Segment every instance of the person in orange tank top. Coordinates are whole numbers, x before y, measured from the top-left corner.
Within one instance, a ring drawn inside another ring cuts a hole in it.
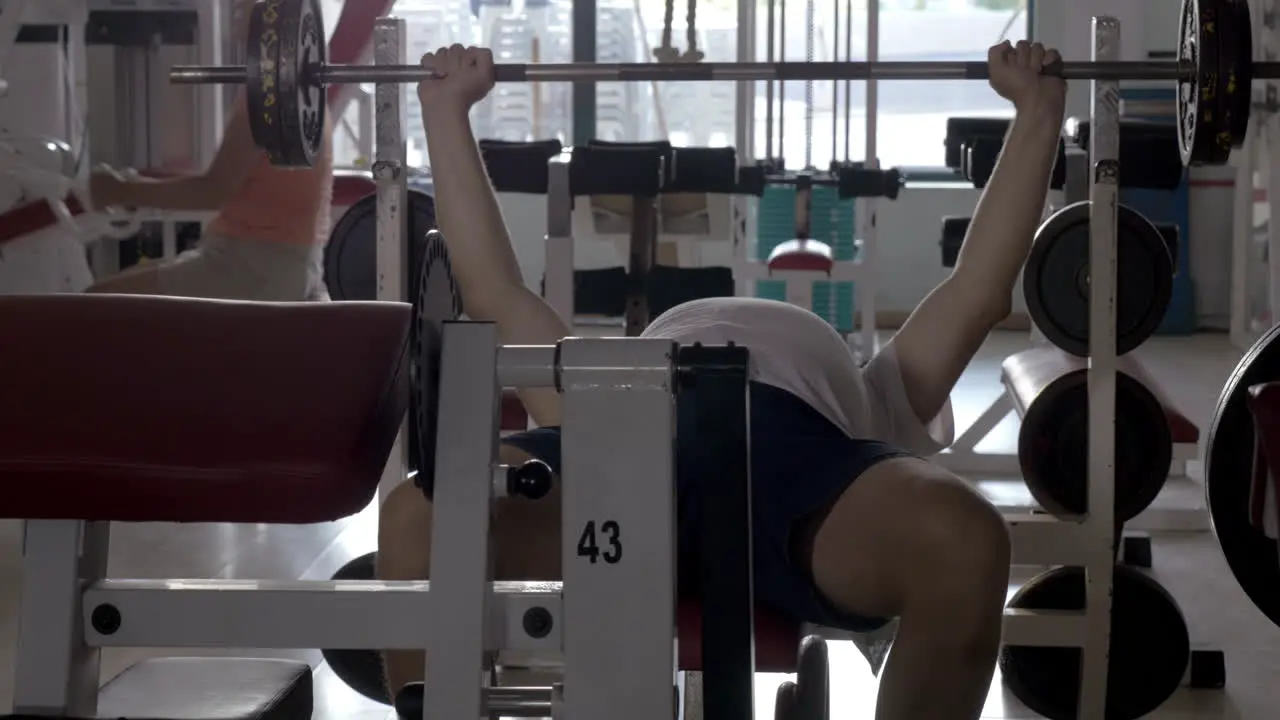
[[[108,168],[96,172],[90,177],[89,198],[94,209],[117,207],[217,213],[204,230],[199,246],[168,260],[135,266],[92,285],[86,292],[178,296],[267,301],[305,301],[329,299],[323,280],[323,254],[330,228],[333,171],[331,128],[326,128],[325,143],[313,167],[302,169],[274,168],[251,136],[245,92],[237,96],[215,158],[204,173],[173,179],[128,178]],[[236,0],[232,23],[237,36],[245,37],[251,0]]]

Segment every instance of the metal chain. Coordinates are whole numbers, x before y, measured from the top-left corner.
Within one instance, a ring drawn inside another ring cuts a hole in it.
[[[814,94],[814,81],[806,78],[804,86],[804,99],[805,105],[804,114],[805,130],[804,169],[813,169],[813,132],[815,99]],[[811,64],[814,60],[815,32],[815,0],[806,0],[805,49],[805,60]]]
[[[662,34],[662,41],[661,50],[665,51],[672,49],[672,28],[674,16],[674,6],[675,0],[666,0],[664,10],[664,24]]]
[[[687,41],[686,56],[692,56],[698,54],[697,45],[696,12],[697,0],[687,0]],[[673,0],[669,0],[668,7],[672,4]]]

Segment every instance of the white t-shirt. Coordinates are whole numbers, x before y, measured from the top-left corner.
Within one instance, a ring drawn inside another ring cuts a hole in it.
[[[880,440],[908,452],[924,456],[937,453],[954,441],[954,422],[950,400],[930,422],[923,422],[910,407],[892,345],[860,369],[847,343],[834,328],[812,312],[787,303],[753,298],[707,298],[679,305],[662,314],[647,327],[642,336],[673,339],[683,344],[698,342],[710,345],[732,342],[751,350],[751,379],[789,392],[811,405],[852,438]]]

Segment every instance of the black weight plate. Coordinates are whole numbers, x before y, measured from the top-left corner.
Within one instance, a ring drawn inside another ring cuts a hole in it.
[[[313,70],[327,61],[326,39],[318,0],[281,0],[280,44],[278,54],[281,132],[281,151],[276,164],[289,167],[310,167],[323,147],[325,128],[326,92]]]
[[[322,649],[322,655],[336,675],[351,688],[367,698],[383,704],[389,704],[380,652],[375,650],[361,649]],[[334,574],[332,580],[375,580],[376,553],[369,553],[356,558],[345,565]]]
[[[1252,29],[1248,3],[1244,0],[1219,0],[1218,26],[1220,62],[1220,111],[1224,116],[1223,126],[1226,132],[1218,137],[1219,144],[1228,143],[1227,154],[1233,148],[1241,148],[1244,143],[1252,110],[1253,59],[1252,54]]]
[[[1135,720],[1155,710],[1178,689],[1190,658],[1190,641],[1186,622],[1175,600],[1158,582],[1137,570],[1118,565],[1113,573],[1112,617],[1105,720]],[[1077,716],[1081,668],[1080,648],[1005,646],[998,661],[1005,683],[1012,693],[1030,709],[1052,720],[1075,720]],[[1018,609],[1079,611],[1084,608],[1086,586],[1084,570],[1077,567],[1059,567],[1038,576],[1019,589],[1009,601],[1009,607]]]
[[[1024,414],[1019,434],[1018,455],[1028,489],[1034,498],[1045,510],[1058,517],[1081,515],[1088,511],[1088,396],[1086,371],[1077,371],[1054,382],[1039,394]],[[1172,436],[1163,407],[1154,394],[1135,378],[1121,372],[1117,374],[1115,432],[1115,512],[1118,522],[1127,522],[1149,507],[1166,483],[1172,460]]]
[[[281,119],[279,115],[278,66],[279,26],[281,20],[279,4],[281,0],[263,0],[252,7],[249,18],[246,57],[246,100],[251,134],[256,145],[266,152],[274,164],[279,156],[281,145]]]
[[[335,224],[325,251],[324,266],[325,283],[333,300],[358,301],[372,301],[377,299],[376,222],[377,199],[374,193],[355,202]],[[409,267],[416,269],[408,275],[409,302],[413,302],[417,287],[416,268],[420,265],[427,232],[437,226],[432,196],[411,189],[408,194],[408,228],[410,247]]]
[[[1254,434],[1252,417],[1246,405],[1247,389],[1254,385],[1280,379],[1280,326],[1276,326],[1259,339],[1242,359],[1226,382],[1215,411],[1205,447],[1204,465],[1207,501],[1214,530],[1224,556],[1239,585],[1254,604],[1276,625],[1280,627],[1280,560],[1276,541],[1269,539],[1251,524],[1250,494],[1254,455]]]
[[[1024,295],[1030,317],[1052,344],[1076,356],[1087,357],[1089,353],[1089,287],[1088,278],[1090,202],[1082,201],[1063,208],[1047,220],[1039,229],[1025,267],[1023,282]],[[1160,231],[1139,213],[1124,205],[1119,205],[1117,228],[1117,273],[1116,318],[1117,353],[1122,355],[1136,349],[1157,330],[1165,315],[1172,297],[1174,264]]]
[[[1180,40],[1178,52],[1178,62],[1194,68],[1194,80],[1186,79],[1179,81],[1178,89],[1179,142],[1184,164],[1222,165],[1229,159],[1229,147],[1224,150],[1218,140],[1219,133],[1227,132],[1221,110],[1219,68],[1221,39],[1218,32],[1219,0],[1183,0],[1180,22]]]
[[[460,292],[452,273],[444,238],[437,230],[426,233],[417,296],[414,305],[411,356],[412,418],[410,432],[417,437],[417,483],[429,499],[434,490],[434,454],[436,439],[443,324],[461,317],[462,307]]]

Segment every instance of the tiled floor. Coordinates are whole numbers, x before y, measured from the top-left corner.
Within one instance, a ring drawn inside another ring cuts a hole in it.
[[[1197,641],[1227,650],[1228,686],[1226,691],[1182,691],[1152,717],[1176,720],[1195,718],[1242,718],[1262,720],[1278,717],[1280,702],[1280,632],[1255,609],[1236,586],[1210,534],[1161,535],[1156,541],[1156,573],[1179,599]],[[114,533],[110,571],[115,577],[326,578],[348,558],[374,549],[376,515],[370,510],[341,522],[316,526],[118,526]],[[1222,383],[1240,354],[1219,335],[1188,339],[1156,339],[1139,352],[1174,402],[1204,429]],[[18,523],[0,523],[0,652],[0,710],[8,707],[12,693],[13,642],[21,583]],[[873,717],[875,682],[858,652],[843,641],[832,645],[832,718],[851,720]],[[1026,345],[1025,334],[1006,334],[992,338],[956,391],[957,422],[963,428],[998,393],[998,360]],[[288,654],[316,664],[317,719],[385,718],[388,711],[364,700],[341,684],[321,662],[317,650]],[[997,680],[990,692],[985,718],[1035,718],[1005,694]],[[154,650],[117,651],[106,651],[102,677],[108,678],[141,657],[164,654]],[[757,684],[758,716],[771,718],[774,688],[785,676],[762,675]],[[1016,430],[1009,422],[992,436],[994,445],[1009,445]],[[261,650],[218,653],[272,655]]]

